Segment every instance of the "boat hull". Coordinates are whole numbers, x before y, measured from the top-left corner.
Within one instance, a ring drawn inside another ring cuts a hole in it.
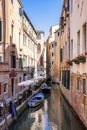
[[[42,91],[42,93],[50,93],[51,91],[51,89],[49,88],[43,88]]]
[[[40,94],[37,94],[31,97],[29,101],[28,102],[28,106],[31,107],[35,107],[41,104],[42,102],[43,104],[44,99],[44,95],[42,93],[38,93]]]

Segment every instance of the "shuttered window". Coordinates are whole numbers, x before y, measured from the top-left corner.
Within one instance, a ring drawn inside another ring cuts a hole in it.
[[[77,77],[77,90],[80,90],[80,79],[81,78]]]
[[[21,68],[22,70],[23,66],[23,59],[21,58],[19,58],[19,68]]]
[[[87,95],[86,94],[86,79],[83,79],[83,94]]]
[[[62,83],[64,86],[65,87],[68,89],[70,89],[70,70],[63,70],[62,73]]]
[[[60,62],[62,62],[63,58],[63,51],[61,47],[60,52]]]
[[[16,68],[16,56],[12,55],[11,58],[11,68]]]

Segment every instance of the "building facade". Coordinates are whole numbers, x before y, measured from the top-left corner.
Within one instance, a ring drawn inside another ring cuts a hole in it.
[[[86,37],[87,29],[87,17],[85,11],[86,13],[87,2],[86,0],[84,1],[72,1],[74,0],[68,1],[64,0],[60,21],[60,28],[62,32],[60,36],[60,51],[61,51],[60,55],[61,61],[60,59],[61,77],[61,88],[62,92],[66,98],[78,115],[81,120],[82,120],[83,124],[87,127],[87,89],[86,85],[87,80],[87,76],[86,72],[87,72],[86,66],[87,62],[86,63],[87,56],[86,58],[87,44],[87,35]]]
[[[60,80],[60,88],[62,93],[73,108],[85,126],[87,127],[87,66],[86,68],[87,64],[87,14],[86,16],[87,1],[85,0],[80,1],[78,0],[77,1],[71,0],[64,0],[63,3],[61,15],[59,24],[59,28],[55,33],[55,38],[52,42],[52,35],[50,34],[47,40],[47,74],[49,74],[53,79],[55,81],[56,81],[57,78],[59,82]],[[53,41],[55,41],[56,45],[54,48],[53,44],[54,46]],[[55,61],[53,67],[52,61]],[[54,71],[52,71],[52,65]],[[55,78],[56,78],[55,80],[54,79]]]
[[[46,42],[47,54],[47,76],[52,78],[52,80],[54,80],[55,70],[54,65],[55,67],[55,48],[56,44],[55,39],[55,32],[58,30],[59,26],[57,25],[53,25],[55,26],[51,26],[49,33],[50,31],[50,33],[48,38]]]
[[[24,10],[21,0],[1,0],[0,3],[0,69],[0,99],[8,98],[15,95],[17,93],[23,89],[23,88],[17,86],[18,82],[20,82],[29,79],[33,77],[35,72],[37,72],[37,48],[36,33],[35,29],[28,17]]]

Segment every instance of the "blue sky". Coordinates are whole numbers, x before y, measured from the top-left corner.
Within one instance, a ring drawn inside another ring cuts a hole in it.
[[[36,30],[41,30],[45,32],[45,40],[46,40],[49,34],[49,30],[52,25],[55,25],[59,23],[59,19],[61,14],[62,4],[63,4],[63,0],[21,0],[24,6],[24,10],[25,10],[28,16]]]

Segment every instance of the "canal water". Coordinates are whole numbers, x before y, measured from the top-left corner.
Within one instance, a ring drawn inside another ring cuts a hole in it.
[[[32,109],[27,108],[21,115],[18,119],[16,123],[10,128],[8,129],[11,130],[86,130],[85,128],[79,120],[75,113],[73,111],[67,103],[65,99],[64,98],[61,93],[58,85],[53,85],[52,88],[51,95],[48,95],[45,99],[44,104],[40,104],[42,105],[36,108]]]

